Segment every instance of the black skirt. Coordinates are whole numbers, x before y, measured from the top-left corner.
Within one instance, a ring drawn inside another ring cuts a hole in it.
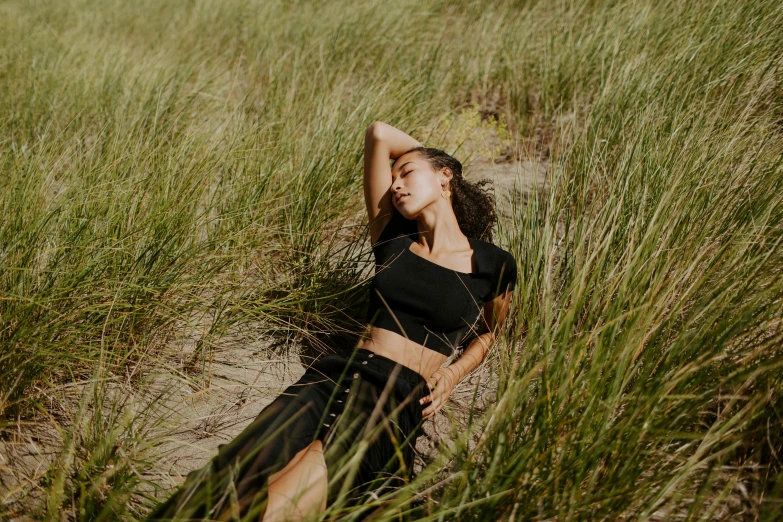
[[[254,421],[229,443],[218,447],[218,454],[202,468],[189,473],[184,483],[149,515],[147,520],[232,520],[232,512],[250,520],[260,520],[267,500],[267,477],[284,467],[297,453],[315,440],[322,440],[329,484],[327,503],[332,504],[340,497],[346,506],[359,503],[364,494],[374,490],[398,487],[412,478],[415,441],[422,432],[422,411],[427,405],[418,403],[429,392],[424,378],[416,372],[390,359],[360,348],[347,356],[332,354],[319,356],[307,369],[302,377],[262,410]]]

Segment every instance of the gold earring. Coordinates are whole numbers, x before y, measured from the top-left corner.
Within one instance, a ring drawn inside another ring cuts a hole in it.
[[[441,195],[444,199],[448,199],[449,194],[450,196],[450,191],[443,191],[442,190]]]

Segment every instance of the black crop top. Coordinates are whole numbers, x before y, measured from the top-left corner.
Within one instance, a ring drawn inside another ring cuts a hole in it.
[[[478,335],[479,319],[484,304],[506,290],[515,288],[517,269],[514,257],[507,251],[491,243],[476,239],[468,238],[476,256],[477,273],[460,272],[430,261],[410,251],[409,247],[417,240],[418,230],[416,221],[406,219],[395,210],[372,249],[376,260],[375,275],[370,285],[369,303],[366,320],[370,325],[395,332],[419,344],[443,354],[449,356],[467,340]]]

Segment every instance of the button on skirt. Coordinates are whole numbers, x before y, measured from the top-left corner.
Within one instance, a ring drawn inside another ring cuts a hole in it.
[[[231,520],[237,513],[243,518],[259,520],[266,506],[268,477],[281,469],[300,451],[316,440],[322,440],[329,484],[327,501],[330,505],[340,498],[347,505],[355,504],[366,491],[399,487],[412,477],[415,441],[422,432],[422,405],[418,401],[429,393],[426,382],[420,374],[390,359],[360,348],[348,355],[332,354],[319,356],[307,369],[300,379],[289,387],[261,411],[254,421],[229,443],[219,446],[217,455],[203,467],[188,474],[184,483],[149,515],[147,520]]]

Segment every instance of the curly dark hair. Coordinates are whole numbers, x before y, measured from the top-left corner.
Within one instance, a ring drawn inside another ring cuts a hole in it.
[[[404,152],[418,152],[430,165],[436,171],[446,168],[450,169],[453,175],[449,185],[452,207],[461,230],[467,237],[478,239],[492,243],[493,233],[493,228],[497,220],[497,215],[495,209],[495,198],[492,188],[492,179],[482,179],[472,183],[463,177],[462,165],[457,159],[440,149],[428,147],[417,147]]]

